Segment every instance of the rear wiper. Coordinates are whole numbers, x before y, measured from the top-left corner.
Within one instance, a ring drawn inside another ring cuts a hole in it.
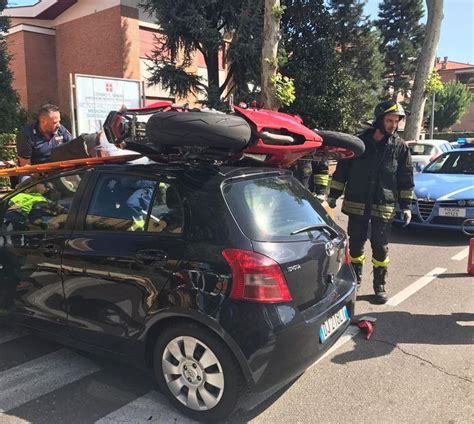
[[[314,225],[309,225],[294,231],[289,234],[294,235],[295,235],[303,232],[315,230],[322,230],[327,232],[331,238],[335,238],[339,236],[339,234],[335,229],[330,226],[326,224],[316,224]]]

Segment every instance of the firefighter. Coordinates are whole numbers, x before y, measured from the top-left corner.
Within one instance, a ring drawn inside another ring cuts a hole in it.
[[[405,226],[409,224],[411,217],[410,205],[413,194],[413,171],[410,151],[397,132],[399,122],[406,117],[401,105],[390,99],[377,105],[374,111],[375,119],[373,126],[359,135],[365,145],[365,151],[363,155],[356,158],[339,162],[332,177],[328,199],[330,207],[335,208],[336,199],[345,193],[341,211],[349,216],[348,227],[350,260],[360,286],[364,261],[364,246],[368,236],[370,222],[373,271],[373,285],[376,303],[386,303],[387,268],[389,263],[388,250],[388,242],[392,221],[395,214],[395,202],[399,204]]]
[[[318,161],[310,159],[302,159],[297,162],[294,172],[296,178],[320,200],[323,201],[327,193],[329,178],[329,168],[326,160]]]

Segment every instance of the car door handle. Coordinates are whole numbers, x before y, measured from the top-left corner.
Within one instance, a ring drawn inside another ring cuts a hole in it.
[[[58,245],[54,244],[50,243],[52,244],[41,245],[38,249],[38,251],[48,257],[58,255],[60,252],[60,248]]]
[[[143,250],[136,253],[135,258],[138,262],[145,263],[145,264],[150,263],[162,261],[166,261],[167,257],[166,253],[163,251],[149,249],[151,250]]]

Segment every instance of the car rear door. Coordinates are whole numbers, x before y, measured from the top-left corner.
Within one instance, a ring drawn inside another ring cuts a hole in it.
[[[141,330],[144,319],[154,306],[161,290],[179,262],[183,246],[183,210],[175,182],[143,175],[111,173],[101,173],[96,176],[96,181],[90,185],[94,190],[82,203],[77,225],[64,250],[62,266],[70,332],[73,337],[83,342],[126,353]]]
[[[227,182],[223,188],[225,198],[238,224],[246,235],[252,240],[254,251],[272,258],[279,264],[284,274],[293,299],[300,309],[304,309],[320,301],[337,285],[338,275],[345,253],[345,238],[342,231],[332,220],[316,198],[293,178],[289,176],[269,176],[265,174],[259,178],[236,180]]]
[[[64,176],[51,178],[39,181],[15,193],[6,199],[0,238],[1,261],[0,308],[4,315],[10,316],[25,325],[54,334],[67,333],[67,318],[60,269],[62,252],[71,232],[83,186],[83,174],[70,173]]]

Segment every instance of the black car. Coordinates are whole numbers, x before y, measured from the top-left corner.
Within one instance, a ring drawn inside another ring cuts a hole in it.
[[[137,164],[125,163],[83,167],[36,178],[5,197],[0,204],[0,325],[17,324],[64,343],[92,352],[110,355],[153,368],[160,388],[180,411],[198,420],[221,420],[233,412],[244,393],[270,393],[298,376],[328,349],[346,329],[354,312],[355,282],[347,257],[345,234],[331,219],[320,204],[288,171],[280,169],[218,166],[209,164]]]

